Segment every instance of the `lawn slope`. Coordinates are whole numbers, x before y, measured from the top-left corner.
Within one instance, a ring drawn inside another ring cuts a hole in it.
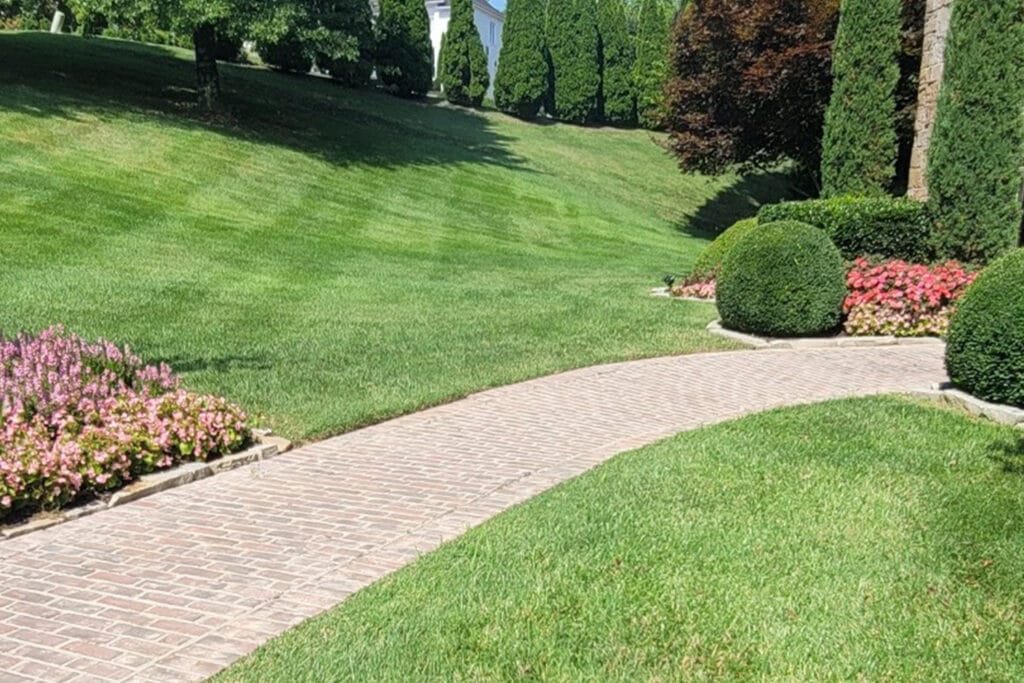
[[[324,80],[240,67],[223,68],[230,113],[209,119],[194,111],[190,55],[183,51],[125,42],[31,33],[0,34],[0,331],[34,330],[59,321],[80,334],[130,343],[148,359],[169,361],[194,389],[225,393],[289,436],[307,438],[328,434],[495,385],[596,362],[724,347],[702,331],[713,308],[651,300],[644,293],[666,273],[686,269],[704,242],[694,235],[756,210],[748,196],[776,192],[777,184],[749,180],[728,192],[735,179],[685,178],[647,132],[530,125],[495,113],[475,114],[432,103],[409,102],[370,92],[351,92]]]
[[[273,641],[219,677],[216,681],[625,681],[726,680],[1024,681],[1024,479],[1021,434],[931,406],[887,398],[845,401],[778,411],[689,433],[628,454],[505,513]]]

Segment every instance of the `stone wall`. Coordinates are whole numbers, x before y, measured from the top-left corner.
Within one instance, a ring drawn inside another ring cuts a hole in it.
[[[936,107],[944,69],[944,53],[950,22],[953,0],[927,0],[918,100],[915,125],[915,137],[909,175],[908,196],[923,201],[928,199],[928,193],[926,173],[927,157],[934,125]]]

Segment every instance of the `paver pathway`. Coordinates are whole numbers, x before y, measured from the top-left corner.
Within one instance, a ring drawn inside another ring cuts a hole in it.
[[[77,680],[187,681],[211,675],[272,636],[343,600],[346,596],[487,518],[615,455],[674,433],[767,408],[853,395],[921,389],[944,378],[941,345],[897,348],[740,352],[673,357],[589,368],[502,388],[314,444],[250,468],[244,468],[0,544],[0,680]]]

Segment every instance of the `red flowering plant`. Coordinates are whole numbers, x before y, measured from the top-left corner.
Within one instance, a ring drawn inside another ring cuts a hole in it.
[[[673,284],[670,289],[671,295],[675,297],[692,298],[707,300],[714,300],[716,295],[716,280],[713,275],[709,277],[705,276],[691,277],[679,283]]]
[[[858,258],[848,274],[847,282],[850,292],[844,304],[845,330],[851,335],[942,336],[946,334],[956,301],[977,276],[954,260],[934,267],[897,260],[874,264],[863,258]]]

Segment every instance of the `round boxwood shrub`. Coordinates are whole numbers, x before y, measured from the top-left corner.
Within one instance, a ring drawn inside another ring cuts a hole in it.
[[[705,278],[714,277],[718,272],[725,257],[742,238],[757,226],[757,218],[748,218],[738,222],[723,232],[709,245],[704,249],[698,257],[691,272],[691,277],[698,278]]]
[[[985,400],[1024,408],[1024,294],[1024,249],[1018,249],[996,261],[982,272],[961,298],[951,321],[947,343],[946,362],[948,372],[954,386]]]
[[[773,337],[815,336],[835,330],[840,325],[843,302],[847,293],[844,261],[838,249],[822,231],[808,224],[795,221],[780,221],[761,225],[742,238],[725,257],[717,281],[717,306],[724,326],[732,330]]]

